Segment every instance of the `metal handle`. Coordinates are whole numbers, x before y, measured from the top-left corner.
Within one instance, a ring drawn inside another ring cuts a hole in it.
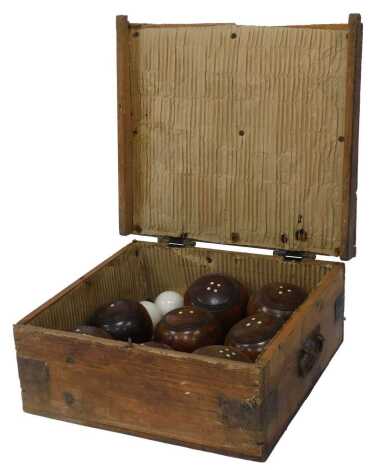
[[[317,361],[323,349],[325,339],[323,335],[318,330],[310,335],[306,340],[299,354],[298,363],[298,372],[301,377],[305,377],[312,369]]]

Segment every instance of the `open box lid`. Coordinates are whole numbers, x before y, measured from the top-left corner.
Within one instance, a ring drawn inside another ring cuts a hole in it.
[[[359,96],[362,31],[360,15],[350,15],[348,24],[283,27],[240,26],[233,24],[195,25],[161,25],[129,24],[126,16],[117,17],[118,106],[120,233],[178,237],[183,235],[194,240],[333,255],[349,260],[355,253]]]

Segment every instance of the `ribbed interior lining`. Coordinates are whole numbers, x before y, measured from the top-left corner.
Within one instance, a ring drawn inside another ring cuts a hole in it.
[[[45,309],[29,323],[35,326],[56,329],[71,329],[85,321],[96,308],[118,298],[131,298],[136,300],[153,299],[162,291],[170,289],[183,293],[192,281],[201,275],[210,272],[220,272],[234,276],[251,292],[265,284],[273,281],[292,282],[301,286],[309,291],[318,284],[326,272],[333,268],[329,262],[312,261],[297,263],[283,261],[277,257],[194,248],[170,248],[143,242],[137,242],[130,245],[114,260],[103,267],[57,301]]]
[[[340,30],[217,25],[206,27],[176,27],[143,28],[129,37],[130,61],[130,102],[124,106],[131,108],[132,141],[126,155],[132,163],[133,221],[136,231],[146,234],[178,235],[184,232],[193,239],[229,243],[236,236],[240,244],[338,255],[341,242],[342,182],[342,166],[344,151],[347,32]],[[306,233],[304,237],[296,237],[296,231],[303,229]]]

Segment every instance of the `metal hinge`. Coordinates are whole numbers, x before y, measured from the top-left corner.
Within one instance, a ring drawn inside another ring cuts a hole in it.
[[[336,298],[335,303],[335,321],[338,321],[342,319],[344,320],[344,313],[345,299],[345,295],[344,291]]]
[[[284,258],[284,260],[289,261],[294,261],[299,262],[305,259],[309,259],[313,260],[316,259],[316,254],[307,252],[295,251],[277,249],[273,251],[273,255],[276,256],[280,256]]]
[[[159,237],[158,239],[158,243],[165,246],[179,248],[191,247],[195,247],[195,241],[190,239],[185,236],[187,234],[182,234],[182,236],[178,237],[167,236]]]

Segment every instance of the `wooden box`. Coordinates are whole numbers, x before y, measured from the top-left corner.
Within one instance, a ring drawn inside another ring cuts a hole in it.
[[[283,27],[253,27],[230,24],[198,25],[159,25],[129,24],[126,17],[117,17],[120,233],[158,235],[158,243],[133,242],[15,325],[14,330],[24,411],[32,413],[250,459],[265,460],[318,379],[343,340],[344,263],[315,260],[315,254],[339,256],[346,261],[355,255],[355,236],[359,94],[362,28],[359,15],[351,15],[348,24]],[[154,348],[71,333],[71,329],[88,318],[93,309],[116,298],[151,299],[166,288],[183,292],[196,277],[213,270],[233,275],[252,291],[271,281],[291,281],[311,291],[307,299],[278,332],[254,364],[248,364]],[[197,240],[274,249],[273,256],[195,247]],[[316,353],[309,347],[311,343],[319,346]]]

